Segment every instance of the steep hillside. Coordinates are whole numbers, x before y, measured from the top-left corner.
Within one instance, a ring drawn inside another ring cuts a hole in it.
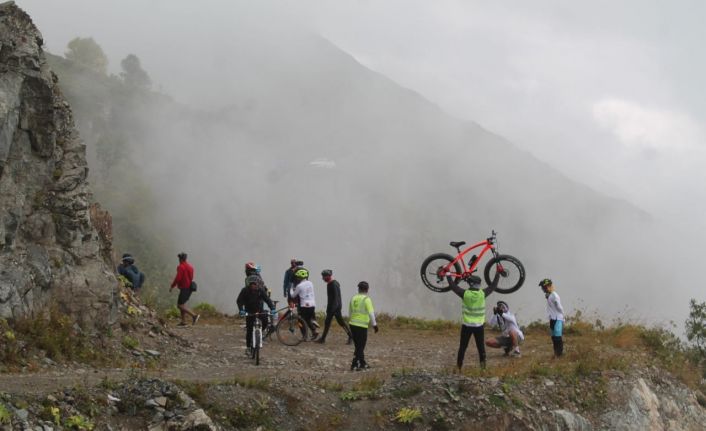
[[[159,260],[171,270],[173,255],[182,248],[190,251],[205,289],[199,294],[210,302],[231,304],[240,280],[240,265],[251,259],[263,264],[265,281],[277,292],[283,270],[292,256],[301,257],[314,272],[332,266],[348,296],[361,278],[372,282],[384,310],[409,314],[453,317],[457,307],[444,296],[432,295],[418,282],[419,263],[431,252],[451,251],[448,240],[483,240],[492,228],[500,232],[500,250],[523,259],[528,271],[528,286],[549,275],[568,288],[563,292],[570,305],[584,299],[585,305],[611,315],[629,306],[641,313],[655,309],[655,292],[668,282],[669,265],[657,266],[649,245],[662,240],[657,227],[644,212],[573,182],[545,164],[475,124],[455,120],[417,94],[364,67],[325,40],[308,34],[273,34],[273,29],[235,27],[230,51],[205,80],[194,74],[192,85],[214,91],[233,103],[207,111],[188,108],[154,93],[134,94],[124,103],[128,90],[115,78],[98,77],[55,58],[60,82],[73,104],[84,134],[100,156],[100,146],[131,161],[124,169],[115,169],[116,161],[95,164],[94,176],[108,178],[98,196],[115,215],[116,232],[132,233],[122,246],[138,256],[169,256]],[[522,302],[525,315],[539,317],[541,306],[532,287],[521,290],[513,300]],[[673,318],[673,310],[661,308],[650,319]],[[166,273],[149,279],[162,285],[168,281]],[[186,69],[208,68],[207,64],[185,64]],[[594,283],[598,277],[611,283]],[[637,287],[644,295],[633,295]]]
[[[42,313],[49,308],[57,308],[87,327],[107,325],[112,309],[117,282],[112,271],[110,218],[94,201],[86,179],[88,170],[85,155],[85,146],[75,129],[71,111],[46,63],[42,47],[42,37],[27,15],[11,2],[0,4],[0,249],[0,318],[13,318]]]

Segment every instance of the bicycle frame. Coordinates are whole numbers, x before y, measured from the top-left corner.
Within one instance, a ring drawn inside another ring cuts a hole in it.
[[[495,245],[495,232],[493,232],[493,236],[485,240],[472,245],[459,252],[453,261],[446,265],[444,267],[440,276],[445,277],[450,275],[459,278],[464,278],[472,274],[475,270],[485,254],[490,250],[494,257],[498,255]],[[468,268],[465,260],[465,256],[478,247],[483,247],[474,262]],[[461,274],[454,272],[454,264],[460,262],[463,270]]]

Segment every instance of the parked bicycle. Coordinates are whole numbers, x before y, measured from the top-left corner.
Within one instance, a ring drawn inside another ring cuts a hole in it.
[[[456,248],[458,254],[454,257],[445,253],[432,254],[423,261],[421,268],[421,277],[424,284],[431,290],[437,292],[444,292],[451,289],[446,276],[450,276],[457,282],[463,280],[472,283],[480,283],[481,278],[473,274],[477,271],[479,263],[487,252],[491,251],[492,257],[485,266],[483,273],[486,284],[491,285],[496,273],[500,273],[501,277],[495,290],[502,294],[513,293],[521,287],[525,279],[525,269],[520,260],[512,256],[499,254],[496,247],[497,241],[497,233],[493,230],[490,237],[463,250],[460,248],[467,243],[464,241],[450,242],[451,246]],[[471,255],[466,266],[466,257],[471,251],[482,246],[480,253]]]

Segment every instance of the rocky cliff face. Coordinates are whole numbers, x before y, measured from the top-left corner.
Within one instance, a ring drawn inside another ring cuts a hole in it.
[[[42,48],[42,36],[27,15],[12,2],[0,3],[0,317],[15,317],[39,312],[54,305],[89,326],[106,320],[110,313],[112,293],[117,282],[111,270],[110,216],[91,203],[91,192],[86,180],[88,170],[84,145],[75,129],[70,108],[59,90],[56,77],[47,67]]]

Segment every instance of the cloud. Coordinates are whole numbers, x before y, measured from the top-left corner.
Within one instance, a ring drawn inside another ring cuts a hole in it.
[[[703,142],[703,132],[699,126],[690,116],[678,111],[666,109],[648,107],[638,103],[616,98],[606,98],[594,103],[591,108],[593,117],[598,126],[613,133],[621,143],[631,148],[661,150],[667,151],[693,149]]]

